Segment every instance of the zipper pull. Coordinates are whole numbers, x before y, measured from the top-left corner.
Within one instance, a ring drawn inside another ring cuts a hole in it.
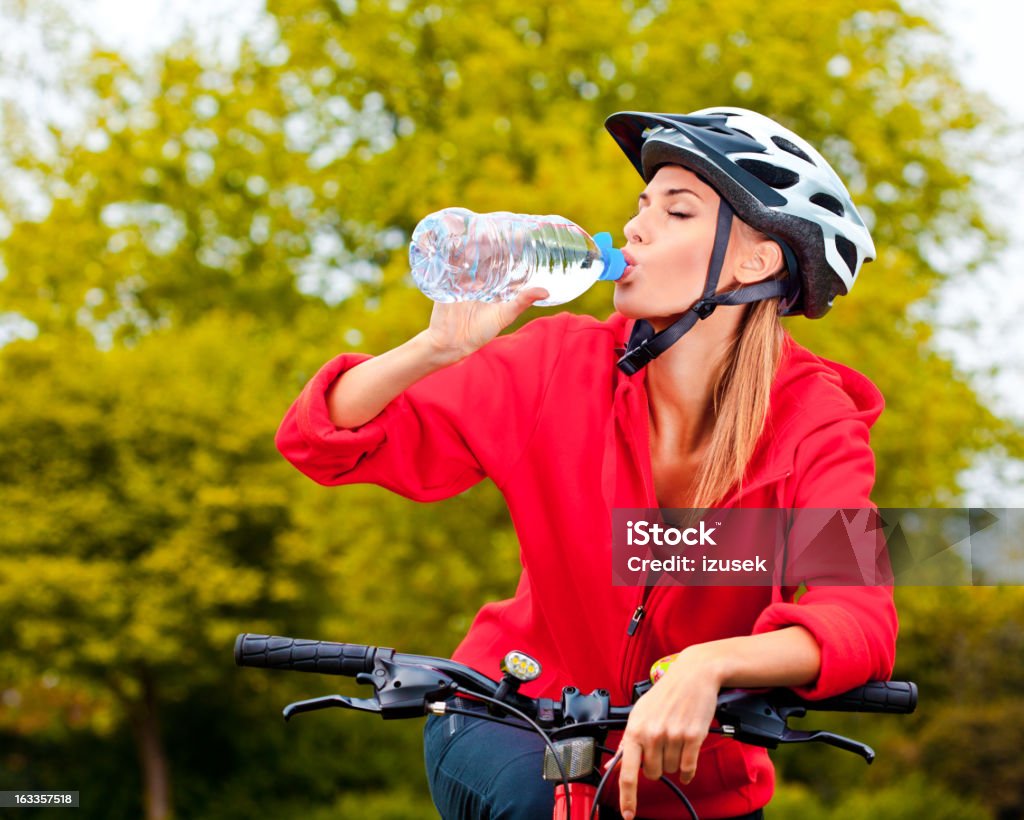
[[[644,604],[638,605],[631,618],[627,631],[627,636],[631,637],[635,634],[645,614]]]

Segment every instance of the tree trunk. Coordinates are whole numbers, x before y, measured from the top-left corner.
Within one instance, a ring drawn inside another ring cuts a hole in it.
[[[170,779],[169,767],[160,732],[156,686],[148,670],[142,670],[139,680],[142,686],[142,697],[131,708],[131,724],[143,779],[144,791],[143,795],[146,820],[168,820],[171,816]]]

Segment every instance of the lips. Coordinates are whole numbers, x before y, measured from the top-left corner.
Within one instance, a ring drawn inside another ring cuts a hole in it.
[[[619,280],[621,282],[627,280],[630,276],[637,263],[635,259],[627,252],[623,251],[623,256],[626,263],[626,266]]]

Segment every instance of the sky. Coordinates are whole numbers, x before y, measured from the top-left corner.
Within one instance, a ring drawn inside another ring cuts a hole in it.
[[[1001,414],[1024,420],[1024,321],[1024,227],[1012,218],[1024,212],[1024,139],[1017,139],[1017,154],[984,185],[992,189],[990,217],[1006,228],[1011,238],[1009,249],[970,282],[959,281],[947,289],[936,310],[941,329],[936,340],[972,378],[988,404]],[[173,41],[187,25],[211,48],[230,55],[244,34],[258,25],[264,0],[80,0],[71,6],[80,22],[121,53],[141,58]],[[968,87],[985,92],[1008,114],[1024,127],[1024,97],[1018,86],[1024,74],[1024,48],[1019,37],[1024,24],[1024,5],[1002,0],[905,0],[908,6],[921,11],[952,35],[952,50],[950,56]],[[1000,478],[992,465],[981,464],[970,480],[969,503],[1024,507],[1024,464]]]
[[[998,0],[946,0],[942,2],[920,2],[916,7],[935,10],[935,20],[952,36],[953,51],[950,56],[968,87],[986,92],[1021,128],[1015,135],[1015,152],[993,178],[985,178],[993,189],[991,216],[1009,232],[1009,247],[969,285],[948,286],[938,309],[939,323],[949,327],[966,318],[970,326],[964,331],[947,330],[938,334],[938,341],[969,374],[988,405],[1002,415],[1024,421],[1024,228],[1018,215],[1024,213],[1024,97],[1019,86],[1024,74],[1024,51],[1019,33],[1024,29],[1024,5]],[[1024,508],[1024,463],[992,460],[976,464],[966,477],[967,504]]]
[[[1008,252],[979,277],[987,292],[977,302],[974,312],[983,321],[974,333],[976,345],[957,353],[972,371],[997,363],[1004,370],[999,389],[1003,411],[1024,419],[1024,345],[1024,324],[1019,318],[1024,309],[1024,226],[1015,217],[1024,211],[1024,136],[1016,139],[1016,155],[1008,159],[1007,166],[992,183],[999,190],[993,199],[997,206],[993,215],[1010,233],[1012,242]],[[1024,6],[993,0],[946,0],[941,4],[920,4],[946,10],[937,17],[952,35],[955,50],[952,56],[968,86],[985,92],[1024,129],[1024,97],[1019,88],[1020,78],[1024,77],[1024,50],[1021,46],[1020,32],[1024,26]],[[951,318],[959,311],[962,300],[950,298],[942,315]]]

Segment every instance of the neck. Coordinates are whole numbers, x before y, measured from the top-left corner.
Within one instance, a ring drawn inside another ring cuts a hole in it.
[[[677,453],[694,454],[701,452],[709,441],[714,424],[713,409],[713,392],[729,349],[738,332],[745,310],[745,306],[721,306],[708,318],[700,321],[681,339],[647,366],[647,388],[653,434],[660,439],[668,439]],[[671,318],[651,322],[658,332],[671,323]]]

